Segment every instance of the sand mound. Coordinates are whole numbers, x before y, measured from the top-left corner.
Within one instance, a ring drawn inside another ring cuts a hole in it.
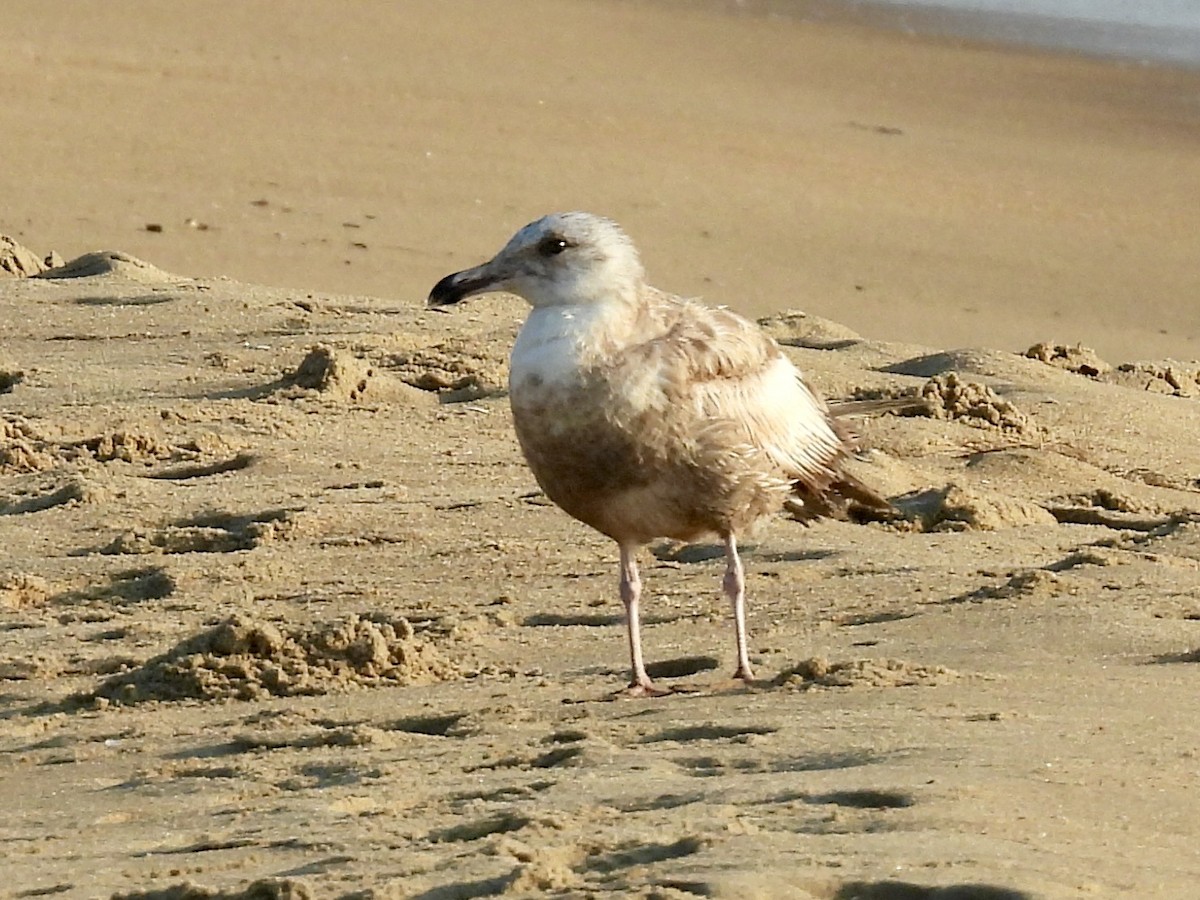
[[[1000,397],[989,387],[981,383],[963,380],[956,372],[932,377],[921,390],[921,396],[928,404],[929,415],[936,418],[958,421],[979,427],[993,427],[1019,433],[1030,432],[1034,427],[1025,414],[1020,411],[1010,402]]]
[[[1123,363],[1105,375],[1104,381],[1137,390],[1188,398],[1200,398],[1200,363],[1181,363],[1170,359],[1159,362]]]
[[[862,340],[860,335],[842,324],[797,310],[785,310],[775,315],[759,319],[757,323],[781,345],[813,349],[832,349]]]
[[[1080,344],[1072,346],[1048,342],[1042,342],[1032,346],[1023,354],[1026,358],[1035,359],[1052,366],[1089,377],[1095,377],[1110,371],[1112,367],[1093,350]]]
[[[813,657],[782,670],[774,679],[774,684],[808,690],[816,688],[932,686],[961,677],[957,672],[942,666],[929,666],[892,659],[864,659],[832,662],[822,657]]]
[[[360,357],[325,345],[313,346],[294,371],[283,378],[285,385],[298,387],[308,391],[315,391],[329,398],[354,403],[373,401],[403,400],[409,402],[423,402],[426,395]]]
[[[223,553],[251,550],[264,544],[295,537],[300,531],[300,510],[280,508],[242,515],[225,512],[207,513],[160,528],[125,532],[97,552],[108,555],[137,555],[159,553],[173,554],[194,553]]]
[[[134,431],[123,430],[87,439],[71,446],[87,451],[98,462],[108,462],[118,460],[131,463],[141,463],[169,459],[179,454],[180,448],[172,445],[155,435]]]
[[[1189,363],[1172,360],[1129,362],[1113,367],[1097,355],[1094,350],[1080,345],[1073,346],[1044,342],[1032,346],[1024,353],[1025,357],[1105,382],[1137,390],[1190,398],[1200,396],[1200,363],[1194,361]]]
[[[1038,598],[1043,599],[1067,593],[1075,593],[1077,589],[1057,572],[1046,569],[1034,569],[1013,574],[1003,584],[983,587],[955,598],[960,601],[981,601],[999,599],[1014,599],[1018,598],[1031,599]]]
[[[107,679],[87,698],[109,703],[132,704],[149,701],[258,699],[267,696],[316,695],[384,684],[426,684],[455,678],[460,670],[431,642],[431,628],[425,627],[422,634],[405,618],[374,614],[304,629],[289,629],[238,615],[181,643],[133,671]]]
[[[1020,434],[1037,432],[1037,426],[1011,402],[1001,397],[990,387],[979,382],[965,380],[956,372],[934,375],[919,389],[910,387],[858,388],[853,391],[850,400],[833,406],[835,413],[844,408],[848,416],[860,408],[870,413],[873,404],[881,411],[909,417],[926,417],[959,422],[980,428],[997,428],[1008,432]]]
[[[66,463],[81,464],[120,462],[146,466],[159,462],[194,463],[214,454],[228,451],[224,441],[207,434],[196,440],[173,443],[154,431],[128,428],[103,433],[79,440],[63,441],[49,439],[24,417],[7,415],[0,418],[0,474],[25,473],[43,471]]]
[[[0,493],[0,515],[19,515],[38,512],[61,506],[100,502],[108,497],[108,491],[103,487],[83,477],[73,476],[48,480],[43,477],[25,480],[8,491]]]
[[[5,416],[0,422],[0,473],[25,473],[39,471],[53,467],[58,461],[56,454],[51,451],[49,444],[28,421],[20,417]]]
[[[452,338],[439,344],[392,356],[389,363],[396,375],[404,382],[422,391],[436,393],[443,403],[462,402],[503,395],[507,389],[508,368],[507,355],[508,344],[484,337]]]
[[[34,277],[49,279],[68,279],[92,277],[115,276],[144,283],[167,283],[189,280],[164,271],[134,256],[118,251],[98,251],[82,255],[62,264],[37,273]]]
[[[43,259],[7,235],[0,234],[0,273],[21,277],[29,277],[37,275],[62,262],[54,252]]]
[[[1164,511],[1158,504],[1139,499],[1127,493],[1105,488],[1097,488],[1086,492],[1069,494],[1055,499],[1060,500],[1062,504],[1083,507],[1092,507],[1105,510],[1128,513],[1159,513]]]
[[[1058,521],[1051,512],[1034,502],[969,488],[952,483],[940,489],[924,491],[899,498],[893,503],[907,519],[922,531],[959,531],[976,530],[993,531],[1029,525],[1054,525]]]

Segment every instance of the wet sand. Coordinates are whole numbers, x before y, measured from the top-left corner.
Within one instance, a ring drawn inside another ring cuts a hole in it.
[[[757,314],[792,306],[844,320],[872,337],[1016,349],[1039,339],[1080,339],[1113,357],[1197,357],[1200,333],[1193,237],[1200,229],[1200,209],[1186,185],[1200,183],[1198,74],[920,40],[852,24],[786,18],[740,15],[673,4],[519,2],[500,10],[485,3],[366,5],[354,16],[335,6],[274,2],[240,10],[203,3],[168,12],[145,2],[76,4],[70,17],[46,20],[36,4],[17,2],[12,9],[3,72],[8,100],[0,112],[12,173],[5,191],[5,229],[32,247],[54,247],[66,256],[113,246],[175,270],[283,286],[418,300],[443,270],[483,257],[519,225],[551,209],[585,208],[619,219],[643,246],[652,278],[679,291]]]

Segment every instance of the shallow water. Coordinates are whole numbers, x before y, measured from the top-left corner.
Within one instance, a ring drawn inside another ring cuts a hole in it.
[[[978,19],[982,36],[990,39],[1069,49],[1148,62],[1165,62],[1200,65],[1200,3],[1193,0],[1048,0],[936,0],[918,5],[927,10],[942,10],[949,17]],[[878,0],[895,6],[917,6],[904,0]]]
[[[994,42],[1063,50],[1141,62],[1200,67],[1200,0],[977,0],[845,0],[821,5],[827,8],[841,6],[851,12],[870,15],[888,25],[917,33],[975,38]],[[752,0],[730,4],[745,11],[757,7],[773,14],[809,17],[814,3],[801,0],[756,3]]]

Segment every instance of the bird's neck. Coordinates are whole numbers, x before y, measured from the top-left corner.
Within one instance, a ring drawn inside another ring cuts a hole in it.
[[[614,299],[596,303],[534,307],[523,325],[513,348],[510,371],[515,375],[534,374],[547,381],[560,381],[600,361],[605,355],[615,352],[627,341],[636,313],[629,304]]]

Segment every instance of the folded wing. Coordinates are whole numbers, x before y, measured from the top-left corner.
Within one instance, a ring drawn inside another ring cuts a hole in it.
[[[845,435],[824,404],[774,342],[755,325],[732,312],[662,295],[649,309],[657,319],[656,337],[627,349],[621,361],[628,378],[641,380],[641,397],[661,415],[672,440],[663,446],[676,446],[692,456],[698,466],[761,479],[774,479],[778,487],[817,495],[826,492],[838,478],[838,462],[849,449]]]

